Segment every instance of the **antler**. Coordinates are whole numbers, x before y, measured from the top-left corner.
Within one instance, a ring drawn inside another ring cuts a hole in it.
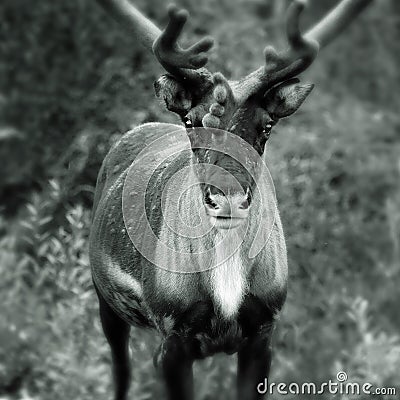
[[[214,43],[212,37],[205,37],[187,49],[182,49],[178,43],[178,39],[188,18],[188,13],[184,10],[180,10],[174,6],[170,6],[168,11],[170,20],[166,28],[155,41],[153,45],[153,51],[160,64],[171,74],[176,77],[186,80],[192,80],[196,81],[200,76],[205,75],[211,77],[211,75],[207,70],[203,69],[199,71],[192,70],[198,70],[206,65],[208,61],[208,57],[204,53],[211,49]]]
[[[118,22],[122,24],[133,33],[134,37],[138,38],[146,49],[151,51],[153,43],[161,33],[160,29],[156,26],[136,9],[128,0],[97,0],[98,3],[103,6],[106,11]]]
[[[301,34],[299,23],[301,13],[305,7],[307,0],[293,0],[287,15],[286,30],[289,46],[287,50],[279,52],[269,46],[264,49],[265,65],[232,85],[235,93],[235,98],[239,103],[254,95],[262,96],[268,88],[298,75],[306,69],[314,60],[319,50],[328,44],[357,17],[373,0],[343,0],[325,17],[304,35]],[[169,8],[169,22],[163,33],[127,0],[97,0],[118,21],[130,29],[146,48],[153,51],[160,64],[177,79],[192,85],[199,93],[207,90],[212,84],[212,74],[204,67],[209,59],[205,53],[213,47],[213,40],[208,37],[202,39],[187,49],[181,48],[178,43],[178,39],[188,18],[188,13],[173,6]]]
[[[310,66],[317,55],[318,51],[332,41],[341,31],[345,29],[358,14],[362,12],[364,8],[370,4],[373,0],[343,0],[314,27],[303,36],[300,30],[299,23],[301,14],[307,4],[307,0],[294,0],[288,10],[286,25],[286,32],[289,45],[288,49],[278,53],[273,47],[267,46],[264,51],[265,59],[265,65],[247,76],[236,85],[236,90],[239,101],[243,101],[252,95],[263,95],[267,89],[279,83],[292,78],[298,75]]]
[[[343,0],[318,23],[305,34],[305,38],[317,41],[322,49],[334,39],[374,0]]]
[[[186,49],[181,48],[178,43],[178,39],[188,18],[188,13],[184,10],[179,10],[174,6],[169,6],[169,23],[163,32],[142,14],[127,0],[97,0],[116,20],[128,28],[148,50],[153,51],[160,64],[171,74],[176,78],[194,84],[204,83],[207,81],[212,82],[212,78],[211,74],[207,69],[203,68],[208,62],[208,56],[204,53],[211,49],[214,43],[213,39],[209,37],[203,38],[190,47]]]

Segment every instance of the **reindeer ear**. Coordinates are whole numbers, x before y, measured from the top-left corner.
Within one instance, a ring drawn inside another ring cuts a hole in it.
[[[264,99],[265,108],[271,116],[278,119],[286,117],[294,113],[301,105],[310,93],[314,86],[313,84],[300,84],[297,79],[293,79],[276,86],[266,93]]]
[[[182,117],[186,115],[191,108],[192,102],[192,97],[190,92],[179,82],[170,75],[162,75],[158,80],[154,82],[154,87],[157,98],[161,99],[165,105],[168,110],[176,113]]]

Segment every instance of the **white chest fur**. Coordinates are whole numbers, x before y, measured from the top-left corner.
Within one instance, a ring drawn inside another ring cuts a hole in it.
[[[214,262],[215,267],[210,271],[210,279],[211,293],[215,306],[226,319],[230,319],[236,316],[248,288],[247,277],[247,270],[240,256],[240,247],[239,238],[234,231],[227,231],[228,239],[225,246],[216,246]],[[217,243],[220,239],[219,235],[216,236]]]

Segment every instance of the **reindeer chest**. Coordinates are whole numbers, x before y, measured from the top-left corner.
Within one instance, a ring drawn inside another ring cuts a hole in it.
[[[227,320],[234,319],[237,315],[244,298],[247,293],[250,286],[249,277],[251,267],[243,259],[239,250],[231,252],[229,248],[223,247],[219,247],[212,255],[211,263],[209,268],[203,271],[190,273],[183,273],[167,271],[162,269],[156,269],[154,273],[154,289],[158,299],[157,309],[159,307],[168,313],[177,310],[181,311],[189,308],[197,302],[202,301],[210,302],[213,306],[215,313]],[[197,259],[192,262],[196,263]]]

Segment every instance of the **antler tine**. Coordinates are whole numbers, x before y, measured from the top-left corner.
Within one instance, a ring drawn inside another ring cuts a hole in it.
[[[156,40],[153,45],[153,51],[157,59],[164,68],[175,77],[188,81],[196,81],[201,77],[207,75],[211,76],[207,70],[196,71],[207,65],[208,58],[205,52],[209,51],[214,46],[214,40],[210,37],[203,38],[187,49],[184,49],[177,43],[188,17],[188,12],[185,10],[179,10],[176,6],[172,5],[168,9],[169,17],[169,22],[166,28]]]
[[[306,69],[312,62],[315,58],[318,52],[319,46],[315,40],[306,38],[302,34],[300,28],[300,17],[307,3],[307,0],[294,0],[289,7],[286,18],[286,33],[289,46],[285,51],[277,52],[273,46],[266,46],[264,50],[265,65],[252,73],[239,82],[236,89],[237,94],[236,96],[240,101],[244,101],[251,95],[263,96],[267,89],[280,82],[294,77]]]
[[[299,23],[301,14],[307,4],[307,0],[293,0],[288,10],[286,22],[286,31],[289,47],[286,51],[278,52],[271,46],[267,46],[264,51],[265,59],[265,65],[241,80],[237,86],[237,96],[243,101],[251,95],[257,95],[262,96],[268,88],[298,75],[306,69],[312,63],[320,49],[328,44],[356,18],[373,0],[342,0],[333,10],[311,29],[305,35],[301,34]]]
[[[289,8],[286,20],[286,31],[287,37],[291,50],[298,54],[301,54],[306,57],[315,58],[319,48],[318,42],[313,39],[308,39],[301,34],[300,27],[300,18],[301,14],[304,10],[307,4],[307,0],[295,0]]]
[[[286,26],[287,37],[290,45],[290,48],[287,54],[283,54],[283,59],[290,59],[292,52],[295,60],[297,54],[298,60],[295,65],[289,66],[280,72],[276,77],[278,81],[282,78],[288,79],[304,71],[313,61],[316,57],[319,49],[324,47],[333,40],[352,22],[354,18],[366,8],[373,0],[343,0],[317,24],[304,35],[301,34],[299,24],[300,16],[307,4],[307,0],[294,0],[288,11]]]
[[[146,48],[153,52],[160,63],[168,72],[178,79],[184,80],[188,83],[201,83],[206,90],[208,81],[210,85],[212,81],[212,76],[210,72],[203,68],[208,61],[208,57],[205,53],[210,50],[214,43],[212,38],[208,37],[202,39],[190,47],[186,49],[181,48],[178,43],[178,39],[182,31],[188,16],[187,10],[180,10],[174,6],[169,6],[169,22],[164,31],[160,31],[156,26],[133,6],[129,0],[97,0],[116,20],[122,24],[132,32],[141,44]]]
[[[275,52],[277,59],[274,66],[273,62],[270,69],[267,63],[266,69],[270,74],[268,81],[269,85],[276,83],[285,79],[289,79],[299,74],[303,71],[311,64],[318,54],[319,46],[318,42],[311,38],[307,38],[302,35],[300,28],[300,17],[307,4],[307,0],[294,0],[288,9],[286,21],[286,33],[289,45],[288,49],[280,53]],[[264,52],[268,63],[274,55],[271,52],[271,48],[267,47]]]

